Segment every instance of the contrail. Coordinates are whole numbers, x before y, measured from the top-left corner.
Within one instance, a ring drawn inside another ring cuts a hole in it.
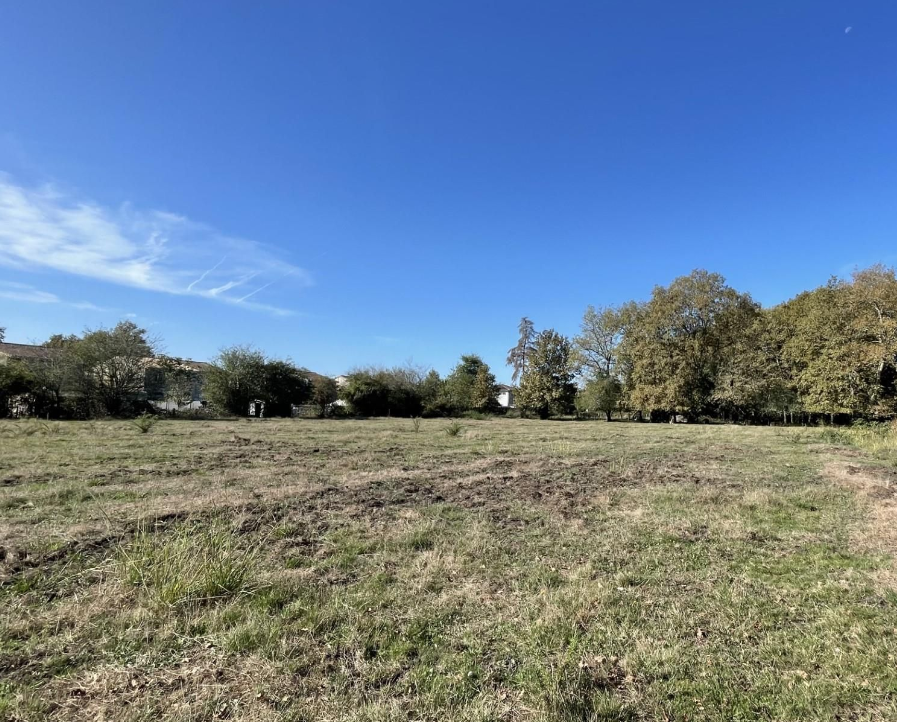
[[[237,299],[237,303],[241,303],[251,297],[275,283],[282,281],[293,273],[294,273],[295,269],[292,269],[280,278],[274,280],[253,291],[245,296],[241,298]]]
[[[236,286],[242,285],[258,275],[260,273],[255,272],[229,282],[219,287],[207,291],[208,295],[216,296]]]
[[[208,275],[210,273],[217,269],[226,259],[228,255],[225,255],[216,265],[202,273],[201,276],[188,285],[187,292],[191,291],[195,285],[205,279]]]

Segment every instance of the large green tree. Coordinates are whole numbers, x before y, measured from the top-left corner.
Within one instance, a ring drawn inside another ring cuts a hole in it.
[[[853,273],[849,286],[848,302],[851,310],[851,333],[861,345],[859,357],[860,373],[865,378],[870,379],[872,387],[868,392],[869,406],[865,412],[880,415],[891,415],[897,412],[897,280],[894,269],[879,264]]]
[[[264,353],[249,346],[238,345],[222,348],[205,374],[204,387],[206,399],[219,411],[239,416],[248,416],[250,402],[262,398],[265,390],[266,376],[265,369],[267,361]]]
[[[471,402],[473,408],[482,412],[495,412],[500,408],[497,397],[498,392],[498,388],[495,377],[491,372],[486,364],[479,367],[473,384]]]
[[[792,367],[785,355],[785,344],[788,339],[788,328],[782,306],[762,311],[738,335],[722,362],[714,386],[712,399],[721,415],[732,420],[746,419],[754,421],[779,417],[788,422],[794,411],[802,408]]]
[[[485,402],[483,385],[490,378],[493,386],[495,382],[488,365],[480,356],[473,354],[464,354],[446,378],[444,384],[444,392],[445,406],[453,413],[459,413],[472,410],[480,410]],[[477,387],[477,379],[481,372],[482,368],[485,375],[481,379],[481,386]]]
[[[204,385],[206,398],[220,411],[240,416],[248,416],[251,402],[258,400],[265,402],[267,416],[291,416],[292,406],[306,403],[311,398],[312,386],[306,371],[285,360],[268,359],[263,352],[249,346],[232,346],[221,350],[205,374]]]
[[[436,370],[429,370],[427,374],[422,380],[419,388],[422,407],[422,414],[426,416],[434,416],[443,415],[447,412],[444,403],[445,399],[444,390],[444,381]]]
[[[801,294],[777,308],[782,318],[786,339],[783,345],[783,355],[792,372],[804,406],[811,412],[886,415],[897,413],[897,390],[895,386],[897,351],[897,280],[892,269],[874,266],[854,273],[849,280],[833,278],[823,286]]]
[[[649,301],[635,309],[626,331],[620,351],[626,374],[627,394],[632,405],[645,411],[660,410],[694,417],[703,413],[714,413],[713,400],[720,372],[725,367],[736,339],[754,322],[760,308],[750,297],[729,287],[721,275],[698,269],[689,275],[677,278],[667,287],[656,286]]]
[[[613,412],[618,410],[622,395],[622,385],[618,379],[612,376],[598,376],[587,381],[581,390],[577,393],[575,401],[577,410],[582,413],[591,414],[598,412],[603,413],[607,421],[611,421]]]
[[[66,395],[81,399],[78,382],[78,358],[75,351],[80,340],[77,336],[56,334],[41,345],[48,349],[45,355],[29,362],[29,367],[34,379],[34,411],[37,415],[58,417],[64,414],[63,403]],[[86,414],[88,408],[85,402],[83,410]]]
[[[580,333],[574,339],[578,367],[584,375],[595,378],[617,376],[618,372],[619,350],[627,325],[634,314],[634,304],[629,303],[621,307],[608,306],[597,308],[588,305],[581,322]]]
[[[83,399],[87,400],[95,411],[114,416],[131,412],[139,401],[144,389],[146,371],[155,353],[157,341],[148,335],[146,331],[130,321],[122,321],[111,329],[86,330],[83,337],[66,349],[66,357],[69,361],[72,384]]]
[[[517,401],[523,410],[535,412],[543,419],[551,415],[561,415],[571,413],[574,409],[576,389],[573,379],[575,361],[573,345],[570,340],[552,329],[539,332],[535,339],[529,357],[528,367],[522,377],[517,397]]]
[[[266,404],[265,416],[291,417],[293,405],[302,405],[310,400],[312,393],[312,384],[307,375],[307,371],[296,366],[289,361],[275,359],[266,361],[263,372],[263,383],[261,397]]]

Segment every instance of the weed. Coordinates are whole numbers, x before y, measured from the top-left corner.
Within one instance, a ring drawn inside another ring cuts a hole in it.
[[[455,437],[459,436],[464,427],[461,423],[456,420],[451,422],[445,430],[447,435],[451,437]]]
[[[633,467],[633,461],[628,455],[623,454],[618,457],[615,457],[610,460],[609,468],[612,473],[623,476]]]
[[[421,421],[421,417],[413,417],[411,418],[413,430],[416,434],[420,431]]]
[[[154,415],[146,413],[145,412],[131,421],[131,423],[141,434],[146,434],[155,426],[159,419]]]

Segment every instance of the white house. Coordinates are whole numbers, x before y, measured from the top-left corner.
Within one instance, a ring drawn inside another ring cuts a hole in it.
[[[499,384],[497,388],[498,391],[497,398],[499,405],[504,408],[515,408],[514,390],[513,387],[503,384]]]

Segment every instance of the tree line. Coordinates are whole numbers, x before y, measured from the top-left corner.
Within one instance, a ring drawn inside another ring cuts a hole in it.
[[[612,416],[617,412],[650,420],[713,418],[752,422],[891,417],[897,414],[897,279],[893,268],[877,265],[853,273],[849,279],[835,279],[776,306],[764,309],[746,293],[732,289],[721,275],[700,269],[653,289],[649,300],[585,309],[578,334],[571,339],[552,329],[537,331],[530,318],[520,320],[517,343],[507,353],[519,413],[543,417],[574,414]],[[247,346],[226,347],[202,370],[161,353],[159,341],[128,320],[110,329],[87,330],[82,336],[53,336],[43,344],[47,353],[33,362],[10,362],[0,366],[0,413],[9,408],[11,399],[24,400],[32,414],[62,416],[124,415],[145,409],[151,378],[170,408],[179,409],[194,403],[201,383],[203,400],[213,412],[246,415],[252,402],[264,401],[267,416],[288,416],[297,405],[313,409],[317,416],[335,412],[364,416],[443,416],[498,412],[496,377],[480,356],[466,353],[444,379],[434,370],[415,366],[358,368],[349,373],[339,389],[335,381]]]
[[[12,399],[16,399],[30,415],[76,418],[104,416],[130,416],[155,409],[154,402],[164,402],[168,409],[176,411],[192,406],[201,397],[203,408],[216,413],[247,415],[251,402],[262,401],[271,416],[289,416],[296,404],[316,405],[323,410],[337,399],[335,381],[315,375],[289,361],[270,357],[248,346],[233,346],[222,350],[211,364],[198,365],[162,353],[160,340],[130,321],[123,321],[111,329],[88,330],[82,335],[54,335],[41,345],[41,352],[26,360],[11,360],[0,366],[0,413],[10,410]]]
[[[496,411],[498,385],[488,365],[477,355],[465,355],[444,380],[436,371],[411,365],[389,368],[368,367],[352,370],[341,390],[334,379],[310,372],[287,359],[273,358],[250,346],[238,345],[223,348],[210,363],[199,365],[162,354],[160,340],[130,321],[123,321],[111,329],[88,330],[82,335],[55,335],[39,346],[41,353],[28,360],[10,360],[0,366],[0,415],[10,414],[13,399],[30,415],[75,418],[107,416],[131,416],[156,409],[163,400],[170,411],[177,412],[187,408],[196,413],[197,400],[201,398],[200,413],[247,416],[255,403],[263,403],[265,416],[290,417],[298,406],[318,416],[334,413],[361,416],[429,416]]]
[[[498,385],[489,365],[476,354],[464,354],[446,377],[442,378],[437,371],[411,365],[389,368],[363,368],[352,371],[340,391],[340,398],[346,403],[346,412],[360,416],[455,416],[467,413],[492,413],[500,410],[497,399]]]
[[[705,417],[756,422],[806,420],[823,416],[834,422],[838,417],[886,418],[897,413],[897,280],[894,269],[876,265],[853,273],[849,279],[832,278],[825,284],[778,305],[764,309],[748,295],[729,287],[721,275],[699,270],[654,289],[649,300],[586,310],[575,345],[573,365],[583,381],[582,395],[594,399],[596,408],[623,408],[658,419],[680,414],[689,419]]]

